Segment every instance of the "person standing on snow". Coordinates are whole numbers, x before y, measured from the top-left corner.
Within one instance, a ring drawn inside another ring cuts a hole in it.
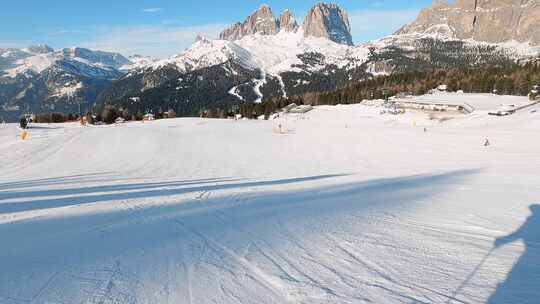
[[[21,117],[19,122],[21,130],[22,129],[27,129],[28,125],[28,121],[26,117]]]

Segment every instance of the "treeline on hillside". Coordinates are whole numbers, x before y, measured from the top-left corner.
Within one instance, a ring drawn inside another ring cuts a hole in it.
[[[337,91],[318,94],[307,94],[303,96],[304,101],[312,105],[329,104],[342,104],[357,103],[367,99],[382,99],[386,95],[391,96],[401,93],[408,93],[414,95],[422,95],[442,84],[447,85],[448,92],[461,90],[468,93],[488,93],[497,92],[497,94],[527,96],[532,86],[540,82],[540,63],[532,62],[522,66],[516,65],[505,67],[494,67],[442,70],[434,70],[426,72],[413,72],[379,77],[352,85]]]
[[[435,69],[428,71],[417,71],[381,76],[355,83],[337,91],[318,93],[307,93],[296,96],[267,98],[261,103],[216,103],[198,108],[198,116],[212,118],[229,118],[239,114],[247,118],[269,117],[273,113],[286,106],[293,103],[300,105],[330,105],[359,103],[364,100],[381,99],[401,93],[416,95],[422,95],[442,84],[447,85],[448,91],[456,91],[461,90],[468,93],[492,93],[495,89],[498,94],[527,96],[533,85],[540,83],[540,63],[535,61],[522,65],[486,66],[482,67],[447,69]],[[110,124],[118,117],[122,117],[127,120],[141,120],[145,113],[154,113],[156,119],[162,117],[185,116],[195,116],[191,112],[187,115],[180,108],[176,109],[171,105],[171,116],[160,108],[154,111],[150,109],[144,112],[132,110],[125,106],[119,105],[113,106],[109,105],[93,114],[99,120]]]
[[[447,85],[448,91],[454,92],[460,90],[467,93],[492,93],[496,90],[497,94],[527,96],[533,85],[540,84],[540,62],[533,61],[523,65],[491,66],[479,68],[464,68],[444,70],[436,69],[430,71],[401,73],[378,77],[350,85],[345,88],[333,92],[315,93],[307,93],[300,96],[294,96],[287,98],[270,98],[259,104],[245,104],[241,107],[244,117],[256,117],[274,111],[292,103],[310,105],[330,105],[359,103],[364,100],[381,99],[403,93],[415,95],[422,95],[442,84]]]
[[[66,114],[58,112],[54,112],[50,113],[40,113],[36,115],[35,116],[32,121],[36,123],[63,123],[69,121],[73,121],[77,120],[81,117],[80,116],[76,114]]]
[[[133,113],[126,108],[118,107],[107,105],[100,111],[89,112],[84,115],[85,120],[90,124],[99,123],[111,124],[115,123],[118,118],[121,118],[126,121],[141,121],[147,113],[140,113],[142,112]],[[31,121],[35,123],[61,123],[80,120],[81,116],[77,114],[66,114],[58,112],[52,112],[50,113],[39,113],[34,116]],[[173,118],[177,116],[174,110],[170,110],[165,112],[161,111],[156,111],[156,113],[152,115],[152,119]]]
[[[141,112],[132,113],[128,108],[124,108],[110,105],[106,105],[100,113],[95,114],[91,113],[87,113],[86,118],[87,122],[91,124],[98,122],[102,122],[106,124],[114,124],[119,117],[126,121],[139,121],[144,120],[147,114],[152,114],[152,119],[175,118],[177,113],[173,110],[165,111],[158,111],[154,114],[152,113],[148,113],[144,114]]]

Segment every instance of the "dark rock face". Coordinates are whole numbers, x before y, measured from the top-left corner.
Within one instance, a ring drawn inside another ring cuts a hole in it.
[[[232,41],[237,40],[243,37],[242,30],[243,32],[242,23],[238,22],[223,30],[224,31],[220,33],[220,39]]]
[[[343,11],[335,4],[331,4],[319,3],[309,11],[305,18],[303,27],[305,36],[321,37],[329,39],[340,44],[353,45],[350,25],[347,13]]]
[[[252,35],[258,33],[264,35],[273,35],[279,33],[279,21],[274,16],[271,10],[267,5],[263,5],[242,23],[237,23],[226,29],[220,34],[220,39],[233,41],[241,38],[247,35]]]
[[[497,43],[509,41],[528,42],[534,45],[540,45],[540,2],[533,0],[457,0],[452,4],[442,0],[436,0],[430,8],[423,9],[415,21],[399,30],[396,34],[424,33],[443,34],[455,39],[471,39],[493,43]]]
[[[292,13],[288,10],[285,10],[281,15],[279,21],[279,26],[281,31],[290,32],[296,32],[298,29],[298,25]]]
[[[305,37],[320,37],[328,39],[341,44],[353,45],[348,15],[335,4],[331,4],[319,3],[310,10],[304,21],[303,28]],[[220,39],[232,41],[240,39],[248,35],[252,35],[258,33],[264,35],[274,35],[281,31],[292,32],[296,32],[299,27],[291,12],[287,10],[283,12],[279,19],[275,18],[269,6],[263,5],[242,23],[235,23],[223,31],[220,35]]]

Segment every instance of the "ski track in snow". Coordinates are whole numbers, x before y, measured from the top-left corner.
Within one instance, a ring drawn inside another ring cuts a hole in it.
[[[262,70],[261,71],[261,78],[259,79],[254,79],[254,82],[255,84],[253,89],[255,93],[258,97],[259,98],[254,101],[256,103],[261,103],[263,100],[264,96],[262,92],[261,91],[262,86],[264,86],[267,82],[266,76],[266,72]]]
[[[494,303],[505,303],[504,294],[514,294],[513,303],[535,303],[539,293],[540,238],[536,238],[540,223],[531,231],[521,229],[521,237],[491,251],[495,238],[509,235],[525,223],[535,223],[528,206],[537,203],[540,142],[534,140],[540,127],[540,105],[507,117],[491,117],[484,111],[465,116],[438,113],[452,118],[443,122],[413,111],[399,116],[379,115],[380,108],[361,105],[331,107],[323,106],[301,116],[289,115],[285,124],[296,132],[276,137],[271,121],[247,121],[180,119],[83,128],[75,124],[35,125],[27,142],[20,141],[16,125],[0,125],[1,176],[0,181],[0,303],[419,303],[486,303],[491,296]],[[490,98],[465,94],[467,101],[489,102]],[[482,147],[486,135],[493,145]],[[499,107],[502,99],[496,99],[493,106]]]
[[[282,96],[283,98],[287,98],[287,94],[285,85],[283,81],[283,79],[279,74],[274,76],[278,79],[282,92]]]
[[[238,91],[238,87],[236,86],[232,88],[228,91],[228,94],[230,94],[238,98],[239,100],[244,101],[244,99],[240,94],[239,96],[237,89]]]

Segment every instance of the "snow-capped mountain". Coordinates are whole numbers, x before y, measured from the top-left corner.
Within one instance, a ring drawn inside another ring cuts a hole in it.
[[[212,40],[199,36],[191,47],[185,51],[170,58],[142,66],[140,70],[154,70],[168,66],[174,66],[179,72],[184,73],[203,68],[221,64],[231,60],[250,69],[259,69],[271,74],[278,74],[282,72],[304,70],[300,67],[304,62],[298,55],[310,53],[317,53],[325,56],[325,61],[319,66],[308,66],[311,71],[318,70],[329,64],[334,64],[341,68],[355,60],[362,64],[367,57],[368,49],[361,46],[354,48],[348,45],[350,41],[349,21],[345,12],[335,5],[324,4],[320,3],[315,6],[307,17],[303,27],[298,27],[291,12],[287,10],[283,12],[279,19],[275,18],[267,5],[263,5],[242,23],[238,23],[224,30],[221,34],[219,40]],[[336,39],[327,36],[332,32]],[[339,24],[333,29],[330,24]],[[233,30],[237,25],[241,26],[237,30]],[[339,35],[340,30],[347,32]]]
[[[438,68],[449,68],[506,63],[538,55],[538,49],[528,44],[511,41],[496,44],[476,41],[472,39],[464,40],[438,32],[417,30],[409,32],[404,29],[413,27],[414,23],[395,34],[353,47],[347,14],[336,5],[319,3],[310,10],[302,25],[298,25],[291,11],[284,11],[277,19],[268,5],[262,6],[242,22],[234,24],[223,31],[217,41],[198,37],[192,47],[170,58],[150,63],[133,70],[102,93],[98,99],[99,103],[119,103],[137,108],[172,107],[182,113],[195,114],[202,107],[226,107],[241,102],[259,102],[265,98],[284,97],[303,94],[310,92],[332,91],[353,82],[371,78],[378,75]],[[133,100],[140,100],[135,106]]]
[[[20,55],[15,57],[8,63],[11,67],[6,68],[0,72],[4,76],[16,78],[19,75],[27,73],[41,73],[45,70],[55,66],[63,66],[72,72],[88,77],[114,79],[119,76],[117,69],[124,65],[130,63],[130,61],[118,53],[111,53],[80,48],[68,48],[57,51],[52,50],[51,48],[45,49],[51,51],[45,51],[31,52],[32,47],[20,50],[12,50],[12,53]]]
[[[129,63],[122,65],[119,69],[122,71],[129,71],[135,69],[139,69],[144,67],[150,65],[158,60],[155,58],[138,54],[134,54],[136,55],[129,56],[128,59]]]
[[[540,49],[535,43],[536,32],[527,27],[530,11],[536,11],[533,1],[524,1],[520,7],[515,0],[501,1],[460,0],[451,5],[437,0],[433,6],[422,11],[417,20],[387,37],[354,46],[347,13],[335,4],[317,3],[307,14],[302,24],[297,23],[292,12],[287,10],[276,17],[268,5],[263,5],[244,20],[224,29],[216,41],[199,36],[191,47],[180,53],[167,59],[157,60],[139,55],[127,58],[117,54],[76,48],[54,51],[45,45],[19,49],[0,50],[0,102],[4,109],[14,109],[18,106],[35,111],[65,106],[62,110],[72,110],[76,103],[120,104],[130,107],[135,111],[146,111],[156,109],[173,108],[181,115],[195,115],[203,108],[229,108],[243,102],[259,102],[265,99],[288,97],[313,92],[334,91],[351,83],[368,79],[380,75],[437,68],[445,69],[450,68],[505,64],[537,57]],[[505,9],[518,12],[523,16],[512,31],[519,32],[519,36],[505,36],[504,40],[483,39],[488,23],[483,19],[496,20],[495,25],[509,23]],[[460,35],[466,31],[457,25],[473,26],[472,35]],[[466,22],[471,15],[473,24]]]
[[[110,85],[113,80],[120,78],[123,74],[119,68],[132,63],[128,59],[117,53],[97,51],[81,48],[68,48],[55,51],[47,45],[38,45],[20,49],[0,49],[0,116],[5,119],[12,119],[24,112],[29,111],[35,112],[50,111],[78,112],[79,104],[83,104],[84,109],[93,104],[98,93]]]
[[[141,95],[145,96],[154,92],[164,92],[163,87],[171,88],[165,99],[174,104],[196,104],[200,102],[211,102],[224,104],[241,101],[258,102],[267,97],[284,97],[321,89],[333,90],[349,82],[367,77],[365,65],[371,51],[366,47],[351,47],[352,42],[348,17],[337,5],[319,3],[315,6],[306,17],[303,26],[298,26],[292,13],[286,9],[277,19],[267,5],[263,5],[242,23],[236,23],[222,32],[219,40],[210,40],[199,36],[191,48],[170,58],[152,63],[134,70],[118,81],[101,95],[98,101],[103,102]],[[193,74],[203,73],[215,73],[224,92],[210,97],[204,94],[204,99],[191,96],[191,91],[200,91],[201,82],[205,82],[206,75],[199,75],[197,85],[190,82]]]

